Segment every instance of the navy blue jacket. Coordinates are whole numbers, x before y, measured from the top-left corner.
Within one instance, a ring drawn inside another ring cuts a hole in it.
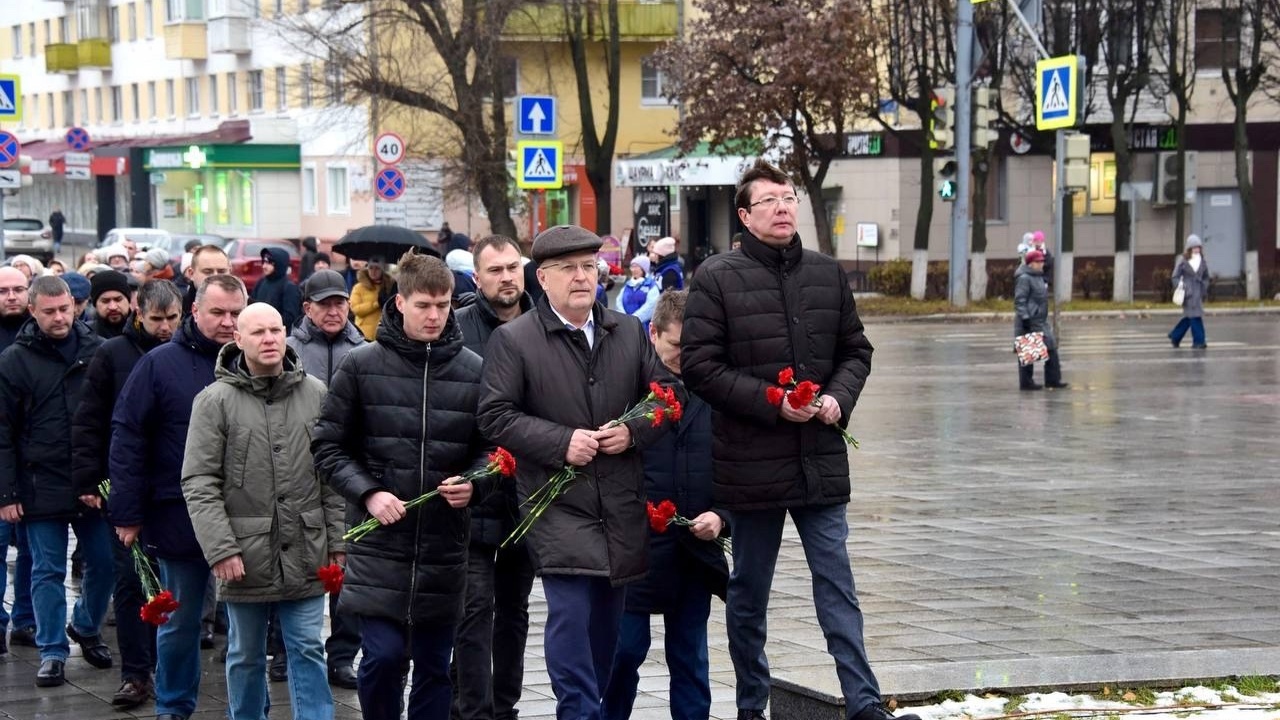
[[[138,362],[125,385],[113,412],[109,464],[112,489],[109,499],[109,516],[116,527],[142,526],[142,539],[148,551],[161,558],[203,561],[204,557],[194,533],[181,487],[181,473],[191,411],[195,396],[215,380],[214,369],[220,345],[200,334],[192,319],[186,320],[171,341],[148,353]]]
[[[674,253],[659,259],[657,266],[653,269],[652,276],[659,279],[659,286],[662,292],[684,289],[684,273],[677,254]]]
[[[722,535],[728,535],[728,514],[713,508],[712,428],[710,407],[698,397],[690,395],[684,406],[684,415],[673,431],[664,434],[643,452],[644,469],[647,499],[656,505],[663,500],[672,500],[681,516],[692,519],[709,510],[717,511],[726,525]],[[724,599],[729,575],[728,565],[718,542],[700,540],[684,527],[670,525],[663,534],[649,530],[649,572],[643,580],[626,588],[626,610],[633,613],[662,614],[673,609],[682,588],[692,583],[700,584],[709,592]]]
[[[292,329],[302,317],[302,295],[299,286],[288,278],[291,261],[288,251],[279,247],[267,247],[263,252],[270,255],[274,268],[271,275],[260,278],[250,295],[250,302],[264,302],[269,304],[280,312],[286,329]]]

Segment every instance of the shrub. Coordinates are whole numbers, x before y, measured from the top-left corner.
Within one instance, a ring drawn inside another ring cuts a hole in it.
[[[1280,271],[1271,270],[1269,271],[1261,271],[1259,279],[1260,287],[1260,295],[1261,299],[1268,300],[1275,298],[1280,291]]]
[[[1161,303],[1167,303],[1172,302],[1173,287],[1170,277],[1171,273],[1169,268],[1161,266],[1154,269],[1152,273],[1152,285],[1158,298]]]
[[[1014,275],[1019,265],[1018,263],[999,262],[993,263],[988,261],[987,268],[988,273],[987,288],[987,297],[1008,299],[1013,297],[1015,284]]]
[[[886,262],[878,264],[868,272],[868,278],[873,291],[889,296],[906,297],[910,292],[912,265],[910,260],[902,258],[896,258]]]
[[[925,295],[926,299],[947,299],[949,295],[949,261],[936,261],[928,263],[926,278],[926,290]]]
[[[1085,299],[1094,299],[1111,300],[1113,296],[1114,284],[1114,268],[1105,266],[1100,267],[1093,261],[1088,261],[1082,269],[1076,273],[1075,282]]]

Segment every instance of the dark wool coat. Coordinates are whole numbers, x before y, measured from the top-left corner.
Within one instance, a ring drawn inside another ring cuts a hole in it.
[[[846,503],[850,494],[848,449],[838,430],[815,419],[802,424],[782,420],[779,408],[767,402],[766,388],[775,385],[780,369],[794,367],[796,382],[808,380],[816,383],[841,406],[840,425],[846,425],[869,374],[873,349],[863,332],[845,272],[832,257],[803,249],[797,235],[787,247],[777,250],[745,232],[740,251],[715,255],[704,262],[693,279],[682,331],[682,373],[689,390],[706,400],[714,410],[715,503],[732,511]]]

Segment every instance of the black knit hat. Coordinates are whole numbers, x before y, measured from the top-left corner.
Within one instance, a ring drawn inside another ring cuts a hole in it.
[[[128,277],[122,273],[114,270],[109,270],[96,273],[90,281],[91,288],[90,299],[95,304],[103,293],[113,291],[118,291],[128,299],[131,291]]]

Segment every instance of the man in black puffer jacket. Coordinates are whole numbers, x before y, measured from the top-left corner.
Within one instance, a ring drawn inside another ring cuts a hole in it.
[[[23,523],[33,563],[31,590],[36,616],[36,636],[41,662],[35,681],[41,688],[62,685],[69,650],[68,635],[81,645],[85,659],[97,668],[109,668],[114,661],[98,633],[107,611],[113,576],[108,526],[99,512],[89,507],[75,485],[70,471],[71,439],[71,416],[83,396],[86,367],[102,341],[85,323],[74,319],[74,302],[67,284],[53,275],[31,280],[28,304],[32,318],[21,329],[13,345],[0,354],[0,520]],[[68,625],[64,582],[67,569],[68,527],[74,531],[79,545],[84,547],[85,565],[81,597],[77,600],[72,623]]]
[[[580,476],[552,503],[528,533],[529,546],[540,571],[548,608],[545,654],[560,718],[599,719],[600,701],[612,665],[623,601],[623,585],[643,578],[648,570],[642,451],[668,430],[641,417],[608,429],[603,427],[649,394],[651,381],[672,386],[674,379],[659,361],[638,320],[595,303],[599,237],[579,226],[554,226],[536,237],[532,252],[546,293],[533,310],[495,330],[486,349],[484,391],[478,415],[484,435],[516,455],[518,495],[524,501],[568,463],[576,467]]]
[[[88,365],[85,395],[73,418],[72,433],[72,475],[80,495],[97,494],[99,483],[109,478],[108,458],[111,435],[111,417],[117,400],[133,368],[146,352],[170,340],[181,321],[181,294],[169,280],[153,280],[141,285],[138,296],[138,312],[127,319],[122,335],[105,341]],[[111,541],[115,564],[115,585],[113,600],[117,622],[117,643],[121,658],[122,685],[113,698],[113,706],[127,709],[138,706],[150,698],[154,665],[155,626],[142,621],[140,611],[146,600],[130,551],[113,535]]]
[[[769,594],[786,514],[791,513],[813,573],[817,615],[836,665],[850,720],[886,720],[879,689],[864,650],[861,613],[855,593],[846,544],[848,533],[846,507],[850,497],[848,449],[835,426],[847,424],[870,371],[872,347],[864,334],[844,271],[833,258],[803,249],[795,228],[798,198],[787,174],[760,159],[740,179],[734,202],[745,229],[740,250],[708,258],[694,277],[683,328],[682,357],[685,383],[715,409],[713,450],[716,504],[730,511],[734,529],[734,567],[727,598],[727,630],[737,681],[738,720],[762,719],[770,688],[764,632]],[[819,383],[822,394],[809,406],[771,405],[766,394],[784,368],[793,368],[796,380]]]
[[[450,716],[449,663],[457,621],[462,609],[470,518],[466,506],[484,501],[495,481],[487,477],[473,484],[457,482],[461,474],[487,466],[489,447],[476,428],[475,412],[480,390],[481,358],[463,347],[462,335],[450,311],[453,276],[441,259],[408,253],[399,262],[398,294],[384,306],[375,342],[352,350],[334,377],[313,434],[312,450],[319,476],[347,499],[352,524],[374,517],[384,526],[347,545],[347,571],[338,609],[360,615],[363,653],[356,684],[365,720],[391,720],[400,717],[401,677],[407,648],[414,668],[408,716],[425,720],[445,720]],[[441,495],[408,512],[404,503],[437,488]]]

